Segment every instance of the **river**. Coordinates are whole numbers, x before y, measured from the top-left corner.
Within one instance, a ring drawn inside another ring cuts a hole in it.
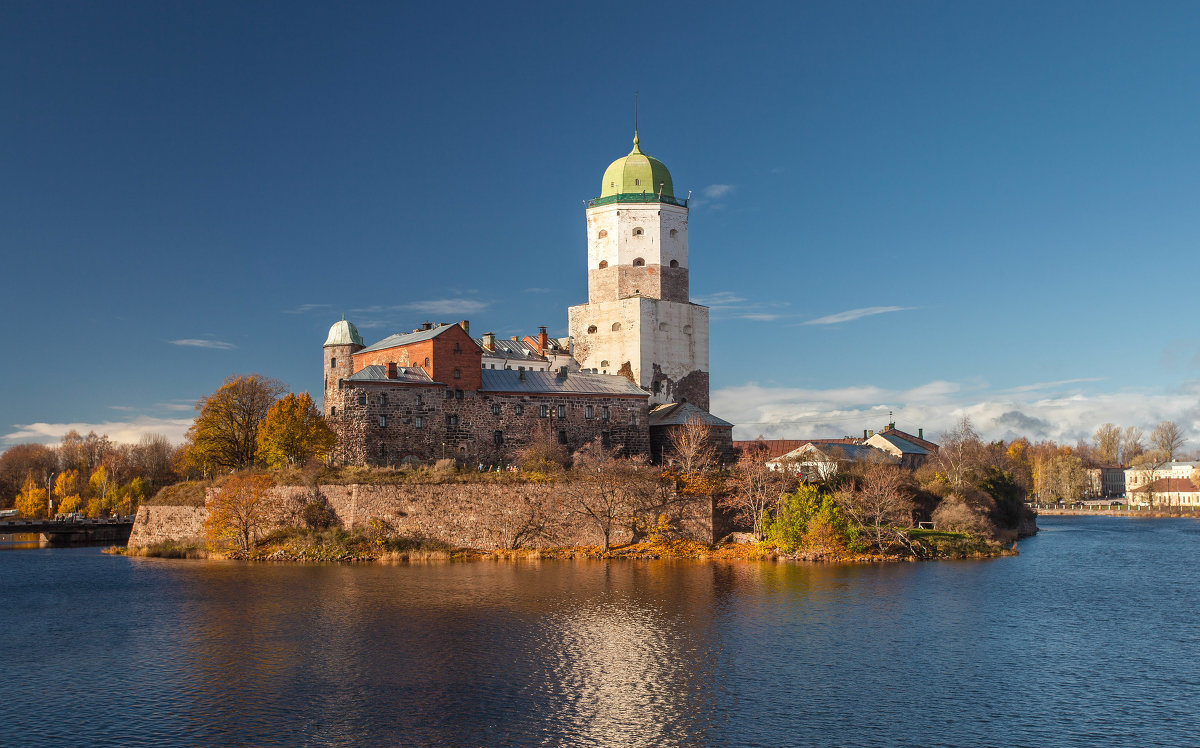
[[[16,745],[372,745],[840,745],[1180,745],[1200,742],[1200,584],[1200,521],[1093,517],[1042,518],[1042,533],[1021,543],[1019,556],[992,560],[859,566],[639,561],[468,562],[386,567],[304,566],[125,558],[86,548],[0,551],[0,647],[7,674],[0,695],[0,743]]]

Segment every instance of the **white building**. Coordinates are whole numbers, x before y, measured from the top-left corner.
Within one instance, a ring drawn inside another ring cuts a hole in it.
[[[632,152],[610,164],[604,175],[600,197],[589,201],[586,211],[588,248],[588,303],[568,308],[569,326],[575,357],[584,370],[625,375],[651,394],[651,404],[687,401],[707,411],[709,407],[708,308],[689,302],[688,200],[675,198],[670,172],[661,162],[642,153],[635,133]]]

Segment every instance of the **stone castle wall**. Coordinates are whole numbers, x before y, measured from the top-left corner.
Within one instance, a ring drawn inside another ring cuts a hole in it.
[[[533,504],[545,508],[554,530],[526,545],[544,547],[602,544],[602,535],[586,518],[570,509],[566,492],[582,489],[579,483],[473,483],[469,484],[442,484],[289,486],[276,488],[278,526],[298,525],[304,505],[318,496],[326,499],[346,529],[361,529],[378,519],[388,524],[396,535],[444,542],[454,546],[488,550],[503,547],[502,536],[522,521],[526,508]],[[202,507],[166,506],[144,506],[139,509],[128,544],[132,549],[166,541],[193,542],[203,535],[203,523],[209,513]],[[672,505],[665,513],[682,535],[706,543],[713,543],[713,512],[709,500],[691,500]],[[627,542],[632,538],[628,526],[619,526],[611,537],[614,544]],[[217,490],[209,488],[209,499]]]

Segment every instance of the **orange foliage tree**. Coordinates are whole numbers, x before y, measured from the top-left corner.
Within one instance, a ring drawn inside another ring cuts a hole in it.
[[[273,404],[268,410],[257,432],[257,458],[272,468],[306,463],[312,459],[323,459],[336,441],[336,437],[316,408],[308,393],[290,393]]]

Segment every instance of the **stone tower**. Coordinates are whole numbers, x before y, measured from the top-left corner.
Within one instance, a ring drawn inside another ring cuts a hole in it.
[[[583,369],[626,376],[651,394],[651,404],[687,401],[707,411],[709,407],[708,342],[708,308],[689,301],[688,220],[687,200],[674,197],[671,175],[663,163],[642,153],[636,132],[631,153],[613,162],[604,173],[600,197],[590,200],[586,209],[588,246],[588,303],[569,308],[569,332],[573,339],[575,357]]]
[[[365,347],[363,339],[353,324],[343,318],[332,326],[323,347],[324,353],[323,368],[325,372],[324,381],[324,395],[323,408],[325,415],[329,416],[329,407],[336,402],[336,393],[338,380],[353,375],[353,354]]]

